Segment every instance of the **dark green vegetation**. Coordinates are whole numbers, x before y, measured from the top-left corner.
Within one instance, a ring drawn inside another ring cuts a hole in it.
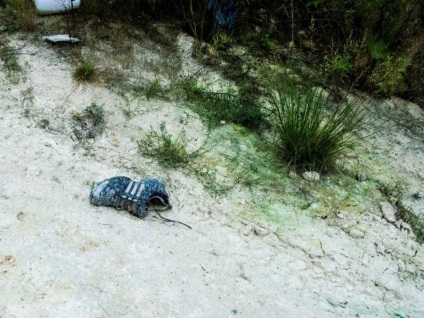
[[[72,76],[75,81],[84,82],[89,82],[94,80],[96,76],[97,72],[97,69],[94,63],[90,61],[84,61],[73,71]]]
[[[247,2],[239,2],[236,20],[231,32],[219,27],[207,9],[208,0],[174,0],[170,1],[158,0],[109,1],[107,6],[103,1],[94,0],[84,10],[103,16],[123,15],[142,20],[147,16],[151,18],[172,18],[180,22],[185,29],[197,38],[216,44],[217,49],[225,51],[231,39],[255,48],[259,54],[271,55],[279,59],[300,59],[323,67],[331,84],[335,80],[340,84],[369,89],[380,95],[403,94],[408,97],[413,98],[424,93],[424,87],[420,85],[424,70],[424,3],[419,0],[340,0],[330,1],[316,0],[294,1],[270,1],[254,0]],[[382,79],[397,78],[393,83],[382,83]]]
[[[73,17],[81,20],[96,15],[103,20],[126,20],[134,25],[146,27],[150,22],[158,20],[171,20],[198,39],[211,43],[217,52],[225,54],[233,43],[242,43],[253,49],[257,55],[268,56],[281,61],[294,59],[323,68],[317,79],[327,85],[341,85],[370,90],[379,95],[401,94],[406,97],[420,101],[424,92],[422,81],[424,69],[424,3],[419,0],[340,0],[330,1],[316,0],[294,1],[270,1],[254,0],[246,2],[238,2],[234,25],[230,28],[220,26],[212,11],[208,9],[209,0],[154,0],[113,0],[109,1],[94,0],[83,2],[78,15]],[[7,31],[19,29],[31,31],[36,28],[34,7],[31,0],[4,0],[5,7],[0,14],[3,21],[2,28]],[[215,1],[222,4],[226,1]]]
[[[197,112],[202,119],[206,120],[210,128],[218,126],[221,123],[230,123],[239,124],[245,127],[256,130],[265,125],[265,116],[261,105],[257,102],[253,100],[249,100],[238,95],[227,93],[219,93],[206,91],[193,86],[188,90],[189,100],[193,101],[192,106],[193,110]]]
[[[42,129],[48,129],[50,124],[49,120],[47,119],[41,119],[41,120],[37,122],[37,127],[38,127]]]
[[[2,39],[0,36],[0,69],[3,69],[5,71],[6,75],[12,82],[16,82],[19,74],[22,70],[21,65],[18,63],[17,52],[16,50],[9,46],[7,39]]]
[[[9,32],[15,31],[19,29],[30,32],[35,31],[37,27],[36,22],[36,11],[32,0],[4,0],[5,9],[1,11],[1,6],[2,2],[0,0],[0,27],[2,27],[4,31]]]

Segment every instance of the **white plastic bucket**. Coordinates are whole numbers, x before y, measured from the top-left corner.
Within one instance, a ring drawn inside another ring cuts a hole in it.
[[[81,0],[34,0],[37,11],[39,15],[52,14],[65,12],[79,7],[81,3]]]

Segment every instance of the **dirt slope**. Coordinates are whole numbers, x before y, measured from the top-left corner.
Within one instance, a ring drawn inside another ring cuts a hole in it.
[[[13,84],[0,72],[0,317],[319,317],[424,317],[424,250],[407,231],[399,229],[387,222],[372,208],[360,214],[344,214],[332,222],[298,215],[297,220],[280,226],[278,232],[265,222],[246,220],[238,216],[238,212],[251,193],[240,187],[226,197],[215,198],[206,192],[199,180],[180,171],[162,169],[153,160],[138,155],[136,142],[141,134],[165,122],[170,131],[178,132],[184,125],[180,119],[189,113],[191,117],[187,131],[200,145],[207,132],[201,121],[177,102],[155,100],[138,102],[135,114],[130,120],[126,119],[120,107],[126,102],[103,84],[79,85],[71,80],[72,63],[67,57],[60,58],[59,50],[39,41],[20,36],[13,39],[12,45],[18,47],[26,43],[19,60],[25,70],[18,84]],[[117,175],[124,175],[134,178],[153,176],[162,178],[168,186],[174,208],[164,216],[191,224],[193,230],[177,224],[164,223],[152,213],[142,221],[125,212],[90,206],[88,198],[92,183]],[[93,102],[103,105],[107,119],[105,132],[92,144],[84,147],[72,138],[72,113],[81,111]],[[395,149],[405,153],[412,149],[410,161],[422,159],[423,149],[418,146]],[[415,191],[424,176],[416,173],[423,165],[418,165],[411,171],[416,177],[412,183]],[[42,119],[49,120],[49,130],[38,127]],[[144,52],[136,47],[133,55],[138,56]],[[182,67],[187,64],[187,55],[182,55]],[[294,207],[287,207],[289,213],[298,213]],[[369,146],[379,152],[378,144]]]

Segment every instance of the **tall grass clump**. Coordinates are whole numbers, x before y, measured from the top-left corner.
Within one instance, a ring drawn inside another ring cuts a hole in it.
[[[349,104],[328,106],[326,97],[323,92],[316,89],[308,89],[304,92],[298,87],[284,79],[267,94],[271,106],[270,113],[270,120],[276,133],[278,155],[293,166],[324,170],[330,168],[334,163],[336,159],[343,155],[346,150],[353,146],[355,140],[352,134],[360,126],[363,115],[356,105]]]
[[[78,65],[72,74],[72,78],[76,81],[81,82],[89,82],[94,80],[97,74],[97,69],[94,63],[90,61],[85,61]]]

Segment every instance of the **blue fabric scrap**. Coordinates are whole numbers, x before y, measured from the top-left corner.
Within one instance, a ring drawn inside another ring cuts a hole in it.
[[[236,16],[238,12],[237,0],[210,0],[207,5],[208,10],[213,10],[213,14],[218,23],[221,27],[230,29],[234,25]]]

